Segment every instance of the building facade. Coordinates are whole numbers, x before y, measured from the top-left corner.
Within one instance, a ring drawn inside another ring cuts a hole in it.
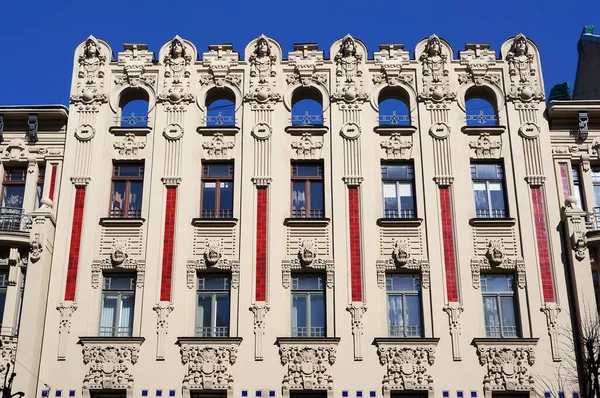
[[[331,44],[328,59],[316,43],[301,43],[286,55],[276,40],[262,36],[250,42],[241,54],[227,44],[211,45],[200,55],[192,42],[175,36],[154,55],[145,44],[128,44],[115,56],[106,42],[90,37],[76,49],[66,138],[66,154],[59,172],[61,201],[45,207],[58,214],[54,250],[41,253],[49,272],[45,318],[36,382],[17,386],[29,396],[136,397],[299,397],[307,394],[320,397],[528,397],[579,392],[573,351],[566,265],[582,251],[561,248],[561,210],[565,198],[553,175],[562,171],[544,115],[545,106],[540,56],[536,45],[521,34],[507,40],[497,52],[485,44],[469,44],[457,54],[445,40],[433,35],[417,43],[413,57],[401,44],[382,44],[371,60],[363,42],[348,35]]]

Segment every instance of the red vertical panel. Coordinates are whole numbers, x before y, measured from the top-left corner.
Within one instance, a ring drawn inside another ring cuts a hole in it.
[[[545,208],[543,194],[540,187],[536,187],[531,190],[537,245],[538,249],[539,263],[543,294],[545,302],[554,302],[555,299],[549,248],[548,234],[545,217]]]
[[[76,187],[75,203],[74,205],[72,227],[67,274],[64,301],[75,301],[75,296],[80,249],[82,225],[86,190],[85,187]]]
[[[160,301],[171,301],[172,272],[173,256],[176,205],[177,191],[176,187],[167,187],[164,235],[163,250],[161,287]]]
[[[359,201],[359,196],[358,187],[349,187],[348,191],[349,209],[349,222],[350,244],[350,257],[351,281],[352,301],[362,301],[361,248]]]
[[[52,200],[54,200],[54,196],[56,180],[57,172],[57,165],[52,165],[52,171],[50,185],[49,194],[49,198]]]
[[[267,264],[267,214],[268,192],[266,187],[259,187],[257,190],[257,214],[256,237],[256,286],[255,301],[266,301],[266,286]]]
[[[566,163],[561,163],[560,166],[561,180],[563,193],[563,197],[565,198],[570,195],[570,189],[568,178],[568,168]]]
[[[458,294],[456,270],[455,257],[455,252],[453,232],[452,205],[451,207],[450,187],[440,187],[439,193],[440,197],[441,215],[442,229],[444,252],[444,261],[446,277],[447,298],[449,302],[458,302]]]

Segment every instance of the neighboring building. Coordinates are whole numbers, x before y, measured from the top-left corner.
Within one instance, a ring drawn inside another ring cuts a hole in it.
[[[597,78],[600,76],[600,35],[594,34],[594,26],[586,26],[583,30],[578,43],[577,48],[579,57],[577,67],[575,83],[572,100],[596,100],[600,99],[600,79]]]
[[[414,59],[402,44],[383,44],[370,60],[364,43],[347,35],[329,48],[330,59],[313,43],[294,44],[294,51],[284,55],[276,40],[262,36],[248,43],[241,57],[229,44],[210,45],[200,58],[192,42],[176,37],[163,45],[157,57],[143,44],[126,44],[114,61],[108,44],[92,37],[76,48],[64,169],[56,230],[60,239],[54,247],[41,360],[36,387],[23,385],[27,396],[78,397],[327,397],[531,397],[562,391],[570,398],[579,390],[570,338],[569,298],[560,236],[562,191],[556,188],[550,136],[543,115],[545,105],[540,58],[536,45],[521,34],[508,39],[497,53],[486,44],[468,44],[455,58],[451,45],[434,35],[417,43]]]
[[[45,106],[0,106],[0,150],[2,187],[0,195],[0,350],[0,380],[7,381],[13,371],[19,375],[14,380],[14,391],[28,392],[25,396],[33,396],[44,387],[37,379],[39,374],[49,292],[50,271],[55,241],[55,229],[67,125],[67,108],[61,105]]]

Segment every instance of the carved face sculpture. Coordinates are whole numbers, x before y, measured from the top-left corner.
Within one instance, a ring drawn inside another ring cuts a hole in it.
[[[527,53],[527,42],[524,36],[520,36],[515,39],[514,50],[514,52],[516,56],[521,56]]]
[[[392,255],[395,262],[399,265],[403,265],[407,263],[409,259],[410,255],[409,251],[408,242],[399,240],[395,240]]]
[[[204,253],[206,262],[210,265],[214,265],[215,264],[220,260],[221,256],[221,254],[219,248],[219,243],[217,242],[211,242],[213,241],[209,242],[206,248]]]
[[[302,245],[300,249],[300,258],[303,264],[308,265],[312,263],[316,257],[316,253],[314,249],[313,244],[311,241],[306,240],[302,242]]]
[[[259,57],[267,56],[270,52],[268,43],[266,39],[262,38],[260,39],[259,39],[257,43],[256,52]]]
[[[439,56],[441,52],[441,45],[439,40],[437,37],[433,37],[429,42],[427,52],[430,57],[437,56]]]
[[[181,42],[176,39],[172,41],[170,54],[173,59],[181,58],[183,55],[183,46]]]
[[[97,57],[99,52],[98,49],[97,44],[91,39],[90,39],[86,42],[85,51],[85,56],[88,58],[93,58]]]
[[[121,265],[125,260],[127,256],[127,255],[124,250],[120,248],[116,248],[111,254],[111,258],[112,262],[116,265]]]
[[[502,245],[499,241],[490,241],[486,254],[489,262],[493,265],[500,265],[504,261],[505,255]]]
[[[353,56],[356,55],[356,47],[353,40],[349,38],[346,38],[342,44],[341,49],[342,55],[345,57]]]

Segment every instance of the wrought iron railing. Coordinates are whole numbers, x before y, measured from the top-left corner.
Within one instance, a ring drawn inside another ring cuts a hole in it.
[[[378,121],[380,126],[385,126],[410,125],[410,115],[398,115],[395,110],[391,115],[378,115]]]
[[[466,114],[466,120],[467,126],[493,126],[497,125],[498,117],[494,114],[484,114],[483,110],[478,114]]]
[[[599,231],[600,229],[600,207],[594,207],[591,212],[588,213],[586,219],[586,225],[588,230],[593,231]]]
[[[201,214],[201,218],[210,218],[208,219],[216,218],[233,218],[233,210],[231,209],[219,209],[218,213],[215,209],[202,209]]]
[[[516,326],[485,326],[486,333],[486,337],[505,338],[509,338],[518,337],[517,328]]]
[[[216,327],[196,327],[196,337],[229,337],[228,328],[227,326],[220,326]]]
[[[220,112],[219,111],[217,115],[210,115],[206,117],[207,126],[234,126],[235,124],[235,116],[233,115],[224,115]]]
[[[292,337],[325,337],[325,327],[292,327]]]
[[[99,331],[100,337],[131,337],[132,333],[132,326],[115,327],[111,327],[101,326]]]
[[[323,126],[323,115],[312,115],[307,112],[303,115],[292,115],[291,120],[293,126]]]
[[[32,221],[31,214],[24,213],[24,210],[20,208],[16,208],[0,207],[0,230],[5,231],[10,231],[27,232],[30,230]]]
[[[385,209],[384,212],[384,217],[387,218],[396,218],[400,219],[407,218],[415,218],[415,211],[412,209],[403,209],[399,210],[393,209]]]
[[[476,218],[505,218],[506,216],[506,211],[503,209],[476,209]]]
[[[408,325],[404,326],[400,325],[389,325],[388,329],[390,337],[421,337],[421,325]]]
[[[122,116],[116,118],[116,122],[122,127],[143,127],[147,126],[149,122],[149,118],[147,115],[141,116],[137,116],[133,113],[129,116]]]
[[[123,209],[115,208],[110,211],[110,218],[141,218],[141,209],[127,209],[129,210]]]
[[[311,210],[307,212],[306,209],[292,209],[292,218],[324,218],[324,210],[322,209],[311,209]]]

